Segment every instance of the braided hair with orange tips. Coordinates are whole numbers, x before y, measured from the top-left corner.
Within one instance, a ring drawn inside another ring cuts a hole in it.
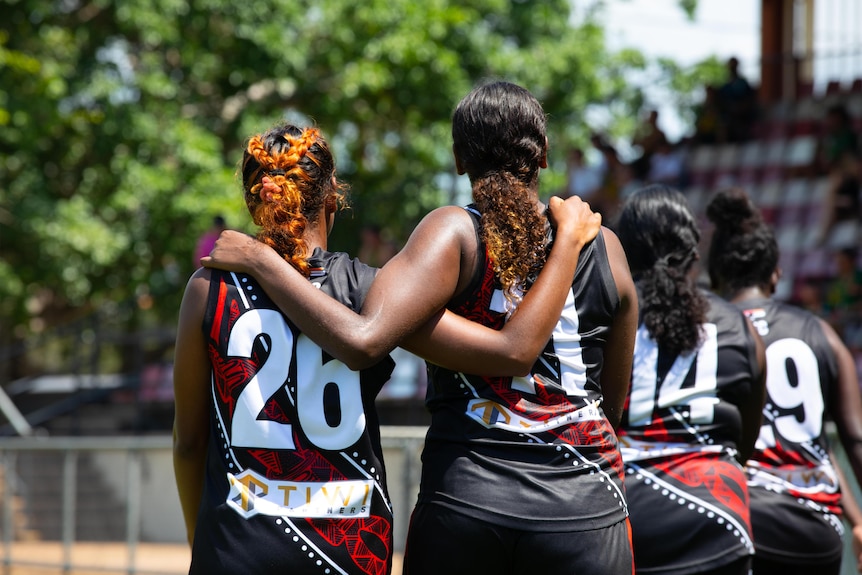
[[[334,207],[342,207],[347,186],[335,179],[335,162],[328,144],[316,128],[302,128],[289,124],[281,124],[250,138],[242,158],[241,171],[245,202],[255,224],[261,227],[256,237],[277,251],[294,267],[308,278],[309,272],[307,246],[303,236],[309,225],[317,223],[321,207],[327,202],[333,202]]]

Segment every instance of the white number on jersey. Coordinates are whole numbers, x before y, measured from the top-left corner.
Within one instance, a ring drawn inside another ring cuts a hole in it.
[[[697,424],[711,423],[714,418],[714,407],[718,400],[716,396],[717,378],[717,325],[709,323],[702,325],[703,340],[696,352],[681,354],[677,356],[656,394],[658,382],[658,344],[650,336],[645,326],[640,326],[636,336],[629,408],[629,421],[632,426],[645,426],[651,424],[655,409],[687,405],[690,412],[690,422]],[[686,388],[682,387],[694,363],[696,371],[693,387]]]
[[[572,290],[570,289],[559,320],[552,333],[554,349],[560,365],[560,384],[568,396],[587,397],[586,385],[587,381],[586,366],[583,361],[583,350],[580,344],[581,337],[578,331],[579,327],[579,319]],[[536,394],[535,383],[532,376],[512,378],[511,389],[532,394]]]
[[[824,407],[817,358],[812,349],[803,341],[793,338],[786,338],[775,341],[766,348],[767,372],[767,388],[770,400],[776,407],[784,409],[795,409],[801,407],[801,418],[795,413],[775,417],[771,424],[781,436],[794,443],[806,443],[821,436]],[[763,425],[757,447],[775,447],[775,442],[771,426]],[[795,384],[791,382],[789,371],[792,367],[796,373]]]
[[[264,334],[268,334],[271,346],[267,360],[240,393],[232,416],[231,433],[231,444],[238,447],[276,449],[295,449],[292,425],[259,418],[266,403],[286,384],[293,355],[293,335],[279,311],[267,309],[252,309],[241,315],[231,330],[228,346],[229,356],[251,358],[253,343]],[[333,450],[349,447],[360,437],[365,427],[365,420],[358,374],[336,359],[323,364],[321,349],[303,334],[297,338],[297,380],[296,401],[299,420],[308,439],[319,448]],[[338,402],[338,410],[328,410],[324,400],[327,395]],[[329,421],[328,414],[337,421]]]

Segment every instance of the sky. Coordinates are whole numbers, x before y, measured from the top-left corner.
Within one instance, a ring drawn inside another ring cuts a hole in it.
[[[760,2],[755,0],[699,0],[694,21],[690,21],[676,0],[611,0],[606,3],[605,16],[606,36],[610,49],[636,48],[650,58],[669,57],[682,65],[693,64],[712,55],[724,60],[734,56],[740,59],[740,72],[755,84],[759,77],[760,35]],[[684,135],[685,127],[673,111],[661,103],[661,95],[646,93],[650,104],[659,110],[659,125],[672,140]]]
[[[690,22],[676,0],[605,0],[607,40],[611,49],[634,47],[651,57],[668,56],[682,64],[692,64],[714,54],[723,60],[735,55],[740,61],[740,72],[754,84],[759,83],[760,67],[760,0],[699,0],[694,21]],[[814,5],[813,42],[814,57],[813,64],[815,93],[821,93],[829,80],[838,80],[848,85],[856,78],[862,78],[862,25],[862,3],[858,0],[818,0]],[[671,110],[663,110],[659,102],[655,102],[660,111],[660,126],[672,137],[678,137],[684,128]]]

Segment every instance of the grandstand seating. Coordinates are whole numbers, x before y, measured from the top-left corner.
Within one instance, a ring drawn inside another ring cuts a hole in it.
[[[762,111],[754,140],[739,144],[698,145],[688,153],[686,194],[693,209],[700,219],[704,219],[704,211],[713,190],[733,185],[743,186],[761,210],[766,220],[774,226],[781,253],[781,262],[784,276],[778,296],[791,300],[798,282],[826,282],[835,274],[832,255],[837,248],[859,245],[860,223],[856,218],[824,229],[828,222],[830,179],[813,171],[822,125],[828,108],[835,103],[843,104],[851,117],[854,129],[862,137],[862,78],[857,78],[851,83],[829,82],[822,94],[816,94],[811,87],[802,86],[796,102],[780,102]]]

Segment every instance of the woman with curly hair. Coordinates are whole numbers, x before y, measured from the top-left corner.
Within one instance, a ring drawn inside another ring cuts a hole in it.
[[[429,359],[429,386],[426,403],[432,417],[425,444],[419,497],[408,531],[405,574],[541,573],[632,574],[632,561],[620,455],[614,429],[620,417],[631,365],[631,354],[637,315],[634,288],[618,239],[606,228],[564,267],[552,262],[561,236],[550,227],[538,195],[538,174],[547,164],[546,116],[535,96],[508,81],[479,85],[458,104],[453,116],[453,149],[458,172],[470,176],[475,203],[465,208],[450,206],[434,210],[418,225],[403,250],[381,269],[359,314],[319,296],[269,250],[239,234],[224,234],[206,264],[228,267],[266,278],[265,285],[290,318],[329,353],[354,367],[364,367],[399,344]],[[505,332],[517,321],[534,322],[528,302],[544,279],[555,286],[554,299],[533,300],[542,313],[555,313],[554,326],[538,338],[515,340],[508,352],[527,360],[483,362],[481,367],[436,362],[417,339],[444,309]],[[538,343],[541,354],[525,349]]]
[[[764,352],[760,339],[740,311],[716,296],[698,288],[691,273],[698,256],[699,229],[683,195],[667,186],[655,185],[637,191],[622,207],[616,229],[629,261],[639,296],[640,324],[637,333],[631,382],[620,432],[621,449],[625,463],[625,482],[631,517],[636,573],[677,575],[698,573],[729,575],[747,575],[753,551],[745,476],[741,465],[752,452],[759,428],[764,389]]]
[[[708,205],[707,215],[715,227],[709,251],[708,271],[714,288],[744,312],[764,340],[768,365],[766,402],[757,447],[746,463],[755,551],[753,570],[754,575],[840,574],[844,529],[841,519],[842,496],[838,469],[831,458],[825,423],[832,418],[857,480],[862,482],[862,404],[854,358],[830,324],[809,312],[772,299],[780,275],[778,247],[774,233],[742,189],[728,189],[717,194]],[[852,533],[858,557],[862,527],[857,521]]]
[[[392,520],[374,400],[395,365],[387,355],[358,373],[328,356],[280,312],[253,276],[202,268],[191,277],[181,305],[174,372],[175,390],[174,459],[176,480],[192,552],[191,574],[266,573],[318,574],[329,572],[381,575],[391,572]],[[341,253],[327,252],[327,238],[345,186],[336,180],[334,158],[318,129],[280,125],[249,139],[241,167],[245,200],[254,223],[260,227],[257,238],[302,279],[302,283],[331,301],[359,310],[377,271]],[[523,319],[512,320],[508,330],[496,331],[447,313],[422,336],[434,361],[490,364],[510,358],[511,334],[535,340],[557,322],[551,311],[532,314],[533,323],[522,328]],[[572,274],[580,245],[598,233],[599,221],[583,203],[558,201],[552,206],[559,225],[558,244],[549,257]],[[555,275],[550,273],[535,285],[535,296],[565,300],[547,292],[545,283]],[[523,345],[535,355],[542,348],[537,342]]]

